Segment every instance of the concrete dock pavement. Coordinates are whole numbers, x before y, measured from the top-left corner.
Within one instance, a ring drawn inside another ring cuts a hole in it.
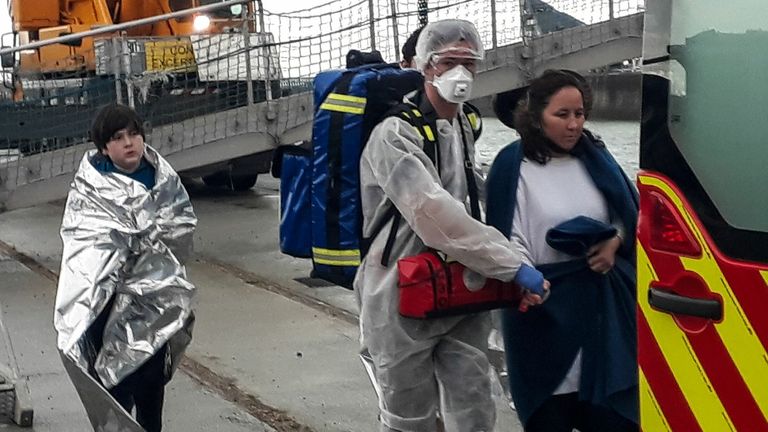
[[[255,189],[247,193],[235,193],[207,188],[200,183],[187,184],[199,221],[196,237],[195,249],[198,254],[213,263],[221,265],[235,272],[248,272],[242,276],[261,283],[289,289],[291,293],[311,298],[357,317],[357,307],[353,292],[322,281],[307,281],[311,268],[310,260],[294,258],[281,253],[279,249],[279,182],[271,177],[260,176]]]
[[[19,369],[20,376],[26,379],[32,398],[34,421],[32,428],[21,428],[4,419],[0,420],[0,431],[75,432],[88,431],[91,427],[79,398],[64,369],[56,349],[55,334],[52,323],[55,283],[50,278],[32,270],[0,251],[0,304],[3,322],[9,333],[11,346],[0,342],[0,362],[7,362],[12,356]],[[178,374],[167,388],[165,415],[166,430],[205,432],[211,431],[232,432],[258,431],[273,432],[274,429],[251,416],[242,409],[218,397],[208,389],[185,374]]]
[[[196,328],[183,366],[167,389],[165,431],[231,431],[248,430],[358,432],[378,431],[376,398],[357,355],[358,343],[357,313],[353,293],[336,286],[310,286],[302,282],[309,274],[310,262],[281,255],[278,249],[278,184],[270,178],[260,178],[255,189],[239,194],[213,190],[196,183],[188,185],[199,221],[196,242],[196,256],[188,265],[189,276],[199,289]],[[5,251],[14,263],[13,279],[3,276],[0,285],[0,301],[4,309],[36,311],[25,314],[8,312],[5,317],[14,327],[18,356],[24,355],[24,361],[40,350],[53,357],[43,364],[30,362],[23,374],[29,376],[36,418],[35,430],[46,431],[90,430],[82,427],[85,415],[56,355],[52,318],[55,275],[60,265],[61,245],[58,235],[63,201],[0,214],[0,254]],[[521,431],[515,415],[500,398],[497,431]],[[60,420],[73,425],[70,429],[52,427]],[[34,382],[43,378],[56,383]]]

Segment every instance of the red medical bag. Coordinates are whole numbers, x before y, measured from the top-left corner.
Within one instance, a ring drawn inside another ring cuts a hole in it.
[[[500,308],[517,307],[522,297],[522,290],[516,283],[484,278],[457,262],[446,262],[436,251],[429,251],[420,254],[398,260],[399,280],[399,311],[402,316],[422,319],[473,313]]]

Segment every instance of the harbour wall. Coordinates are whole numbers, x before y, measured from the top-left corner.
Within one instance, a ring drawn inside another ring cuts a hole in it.
[[[590,118],[597,120],[610,120],[639,121],[641,102],[641,74],[637,72],[613,72],[609,73],[593,74],[585,76],[593,90],[593,108]],[[495,117],[491,104],[491,96],[471,101],[480,109],[483,116],[488,117]]]

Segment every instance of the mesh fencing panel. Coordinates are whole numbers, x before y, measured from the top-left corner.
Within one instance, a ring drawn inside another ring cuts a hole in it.
[[[145,121],[147,131],[159,131],[151,143],[165,155],[244,131],[267,127],[247,109],[272,99],[281,103],[270,125],[289,129],[298,109],[306,109],[294,97],[311,91],[311,80],[318,71],[344,67],[349,49],[380,51],[385,62],[400,61],[400,48],[410,34],[424,22],[458,17],[475,23],[487,52],[494,52],[493,60],[480,67],[488,69],[521,62],[519,52],[503,49],[521,43],[524,33],[538,39],[555,32],[618,19],[643,11],[643,0],[419,0],[335,0],[306,9],[283,13],[253,10],[245,22],[237,17],[212,16],[213,32],[189,36],[147,36],[152,28],[129,29],[124,35],[107,35],[84,39],[79,46],[52,45],[32,51],[17,51],[18,73],[3,69],[0,96],[0,183],[5,189],[73,172],[85,151],[89,149],[89,127],[99,107],[117,102],[133,106]],[[531,54],[543,60],[563,47],[552,43]],[[569,43],[578,50],[579,38]],[[595,38],[586,31],[583,39]],[[535,19],[524,22],[523,15]]]

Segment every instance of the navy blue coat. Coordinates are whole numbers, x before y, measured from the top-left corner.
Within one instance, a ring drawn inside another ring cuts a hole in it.
[[[521,422],[525,425],[537,408],[548,398],[564,379],[578,351],[582,348],[582,366],[579,399],[612,408],[632,421],[638,422],[636,310],[636,277],[634,251],[634,235],[637,223],[638,197],[630,181],[604,146],[596,144],[592,135],[586,132],[571,153],[582,162],[614,213],[620,218],[627,233],[622,246],[617,254],[614,268],[606,276],[590,271],[585,258],[537,267],[552,284],[551,296],[543,305],[530,308],[526,314],[511,309],[503,311],[503,329],[510,386]],[[487,222],[509,237],[511,233],[521,164],[523,157],[522,144],[518,141],[501,150],[493,164],[487,180]]]

